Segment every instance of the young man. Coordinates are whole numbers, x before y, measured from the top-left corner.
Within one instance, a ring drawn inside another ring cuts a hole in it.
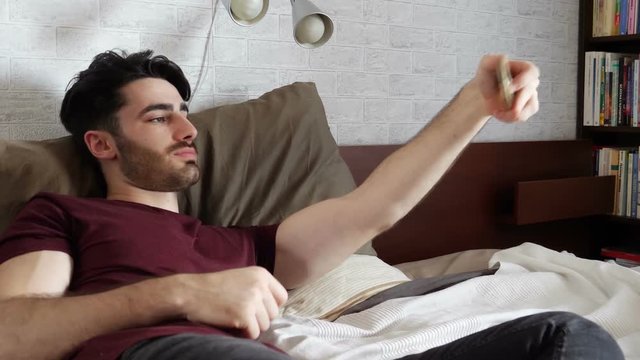
[[[106,199],[82,199],[52,194],[39,194],[27,204],[0,241],[0,359],[197,359],[214,358],[237,359],[283,359],[287,356],[254,340],[266,329],[288,297],[285,289],[295,288],[326,273],[371,238],[393,225],[424,197],[491,115],[504,122],[524,121],[537,111],[538,68],[528,62],[514,61],[508,63],[514,78],[510,90],[516,94],[511,108],[504,109],[495,74],[501,56],[484,56],[476,75],[419,135],[384,161],[359,188],[342,197],[323,201],[293,214],[278,225],[238,229],[228,229],[203,225],[196,219],[178,214],[177,193],[199,180],[199,170],[193,141],[198,133],[187,118],[190,88],[182,72],[171,60],[146,52],[123,56],[109,51],[97,56],[87,70],[80,73],[62,101],[61,120],[81,149],[98,161],[108,188]],[[371,203],[388,204],[383,207],[370,207]]]

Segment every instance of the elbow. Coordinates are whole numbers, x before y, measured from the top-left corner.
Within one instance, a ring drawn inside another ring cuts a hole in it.
[[[378,211],[373,218],[375,219],[369,223],[376,225],[372,227],[373,236],[370,238],[372,238],[390,229],[401,219],[407,214],[407,211],[404,211],[401,207],[397,206],[386,206],[382,207],[382,211]]]
[[[358,228],[369,237],[369,240],[391,228],[411,210],[411,204],[398,201],[391,201],[384,197],[376,196],[368,196],[367,193],[360,191],[355,191],[348,195],[351,201],[345,203],[341,213],[338,217],[339,221],[343,221],[356,222]],[[353,214],[357,214],[354,218]]]
[[[24,352],[21,354],[16,347],[16,342],[11,340],[11,335],[6,333],[8,332],[3,329],[0,333],[0,360],[7,360],[12,359],[10,360],[20,359],[24,358]]]

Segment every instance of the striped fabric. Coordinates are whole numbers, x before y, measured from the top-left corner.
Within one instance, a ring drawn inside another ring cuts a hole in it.
[[[333,322],[290,315],[274,320],[271,329],[262,335],[261,340],[272,343],[298,359],[392,359],[426,350],[509,320],[539,312],[556,310],[575,312],[603,326],[618,341],[628,360],[640,360],[640,274],[630,269],[599,261],[580,259],[570,254],[553,251],[537,245],[529,243],[497,252],[489,262],[490,266],[500,261],[500,268],[495,275],[475,278],[446,289],[424,296],[389,300],[362,312],[343,316]]]

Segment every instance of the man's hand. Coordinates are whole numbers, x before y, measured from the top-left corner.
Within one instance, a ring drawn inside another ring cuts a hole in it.
[[[509,90],[514,94],[514,100],[511,109],[505,109],[504,104],[496,76],[499,64],[504,55],[485,55],[481,60],[475,78],[471,81],[476,83],[485,101],[485,105],[488,115],[492,115],[499,120],[506,122],[511,122],[524,121],[537,112],[539,107],[537,89],[539,82],[539,69],[533,64],[526,61],[508,61],[508,66],[513,79],[511,82]]]
[[[175,294],[178,299],[178,304],[185,318],[191,321],[217,326],[243,330],[248,338],[256,339],[261,332],[268,329],[272,320],[278,315],[279,309],[286,301],[288,296],[284,287],[264,268],[254,266],[206,274],[184,274],[167,277],[167,281],[175,281]]]
[[[33,297],[17,295],[0,301],[0,359],[56,359],[65,358],[83,342],[94,337],[123,329],[156,325],[165,321],[180,318],[215,326],[236,328],[244,331],[247,337],[256,338],[262,330],[266,330],[287,298],[287,292],[265,268],[250,267],[205,274],[181,274],[151,279],[100,293],[86,295],[55,297]]]

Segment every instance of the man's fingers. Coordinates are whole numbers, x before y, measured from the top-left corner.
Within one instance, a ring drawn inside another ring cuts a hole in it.
[[[507,122],[511,122],[524,121],[526,120],[538,111],[539,106],[538,99],[538,93],[534,89],[531,93],[526,96],[523,94],[519,94],[520,98],[519,98],[522,102],[526,101],[522,106],[513,104],[515,105],[510,110],[502,111],[498,111],[493,114],[493,116],[503,121]]]
[[[285,288],[274,278],[273,277],[269,283],[269,289],[273,295],[274,298],[278,307],[279,307],[283,306],[286,302],[288,298],[288,294]]]
[[[273,294],[266,294],[263,300],[264,306],[268,315],[270,320],[272,320],[279,315],[279,307],[276,302],[272,295]]]
[[[525,105],[519,115],[519,119],[524,120],[528,119],[530,117],[538,111],[539,107],[538,99],[538,95],[536,91],[533,95]]]
[[[523,88],[515,94],[514,105],[513,103],[512,110],[516,113],[520,113],[522,110],[532,97],[534,93],[538,93],[536,87],[532,86],[528,86]]]
[[[538,86],[540,73],[538,68],[530,62],[522,61],[511,61],[510,66],[512,73],[513,78],[511,82],[511,91],[516,92],[532,83],[534,83],[536,87]]]
[[[257,339],[260,334],[260,331],[259,326],[256,320],[252,320],[249,324],[245,331],[248,338],[253,339]]]
[[[270,326],[271,321],[270,320],[269,316],[266,309],[262,306],[258,306],[256,309],[256,313],[255,315],[256,319],[260,332],[266,331]]]

